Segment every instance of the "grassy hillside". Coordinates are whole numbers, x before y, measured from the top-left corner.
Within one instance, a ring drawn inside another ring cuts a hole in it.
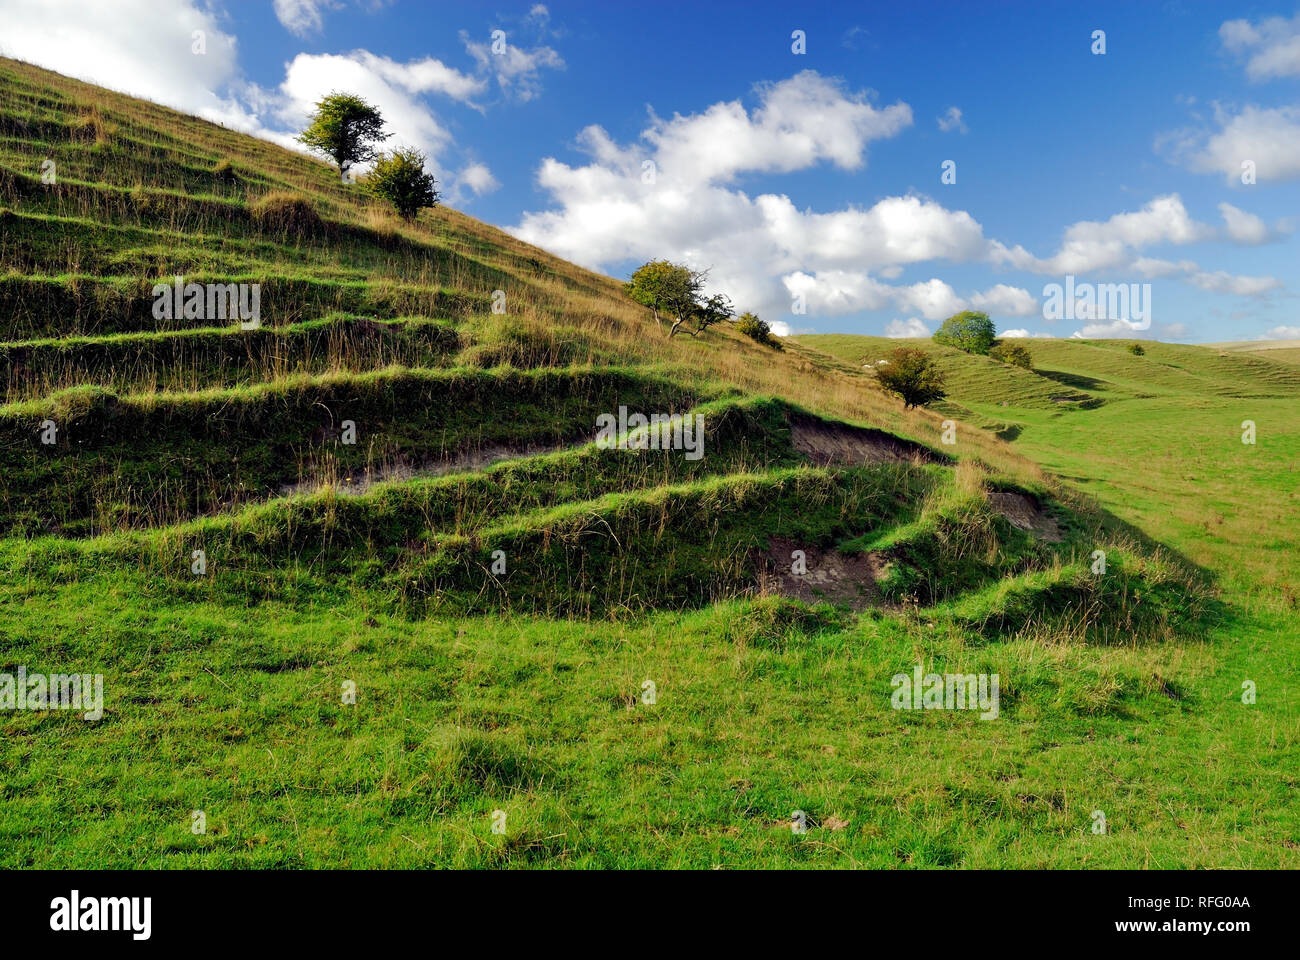
[[[1281,415],[1300,388],[1300,372],[1265,357],[1160,345],[1135,359],[1119,343],[1034,344],[1037,373],[944,352],[953,396],[936,410],[905,412],[862,367],[882,340],[804,337],[776,353],[726,328],[670,341],[616,280],[583,270],[446,207],[402,223],[315,161],[181,114],[0,59],[0,636],[0,673],[102,673],[105,715],[93,723],[67,711],[0,710],[0,866],[252,867],[1285,866],[1297,858],[1294,553],[1296,428]],[[921,663],[927,671],[999,674],[999,715],[891,709],[892,678]],[[152,288],[179,275],[188,282],[261,284],[261,328],[154,316]],[[620,410],[703,417],[702,457],[668,449],[606,449],[594,442],[596,417]],[[288,226],[264,215],[267,196],[299,197],[313,213]],[[1258,421],[1260,443],[1233,448],[1232,418]],[[1240,703],[1241,680],[1258,684],[1258,703]],[[948,418],[959,420],[956,444],[940,441]]]
[[[1294,340],[1274,340],[1272,341],[1250,341],[1208,345],[1212,348],[1222,352],[1261,354],[1267,359],[1292,364],[1300,364],[1300,348]]]
[[[1300,460],[1300,427],[1293,416],[1300,398],[1300,369],[1276,357],[1286,350],[1237,351],[1143,341],[1145,355],[1135,355],[1127,348],[1135,341],[1023,340],[1032,355],[1032,372],[922,340],[914,344],[936,355],[947,377],[949,399],[935,407],[969,422],[977,422],[1151,536],[1176,548],[1244,593],[1294,609],[1300,585],[1300,555],[1296,551],[1300,500],[1294,480]],[[809,336],[800,341],[854,364],[877,359],[899,342],[865,337]],[[1256,443],[1242,444],[1242,423],[1248,420],[1256,424]]]

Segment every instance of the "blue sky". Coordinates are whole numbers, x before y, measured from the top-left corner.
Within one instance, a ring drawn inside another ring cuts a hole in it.
[[[714,286],[784,329],[922,335],[959,308],[986,309],[1002,330],[1056,336],[1133,336],[1197,342],[1298,336],[1295,228],[1300,225],[1300,13],[1296,6],[1206,2],[809,4],[629,2],[518,4],[353,0],[206,3],[201,0],[0,0],[0,51],[189,110],[288,144],[313,99],[337,86],[378,101],[398,142],[424,149],[450,203],[568,258],[622,277],[646,259],[665,257],[709,268]],[[1044,287],[1072,282],[1149,285],[1149,310],[1070,320],[1044,317]],[[956,183],[940,182],[944,160],[955,163]],[[1105,54],[1093,54],[1095,30],[1105,30]],[[792,52],[796,29],[804,32],[806,53]],[[1245,162],[1255,164],[1255,183],[1241,183]],[[204,33],[205,52],[193,53],[194,30]]]

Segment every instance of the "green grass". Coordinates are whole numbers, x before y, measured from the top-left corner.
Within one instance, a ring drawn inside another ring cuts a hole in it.
[[[489,447],[572,444],[588,438],[597,413],[625,404],[680,412],[699,398],[673,383],[614,368],[595,370],[414,370],[391,368],[371,373],[289,377],[271,383],[190,392],[117,395],[96,386],[78,387],[0,408],[0,444],[8,453],[8,468],[0,478],[0,500],[13,532],[83,535],[129,526],[165,524],[255,499],[266,499],[297,483],[344,479],[391,468],[419,468],[449,455]],[[344,432],[350,422],[354,431],[349,444]]]
[[[501,866],[1232,867],[1294,864],[1294,734],[1278,728],[1278,706],[1241,707],[1212,647],[1175,645],[1154,652],[1016,643],[971,647],[959,633],[871,618],[849,629],[752,600],[621,625],[491,618],[407,622],[364,607],[308,612],[271,601],[247,611],[199,601],[156,601],[145,611],[129,603],[143,586],[129,574],[78,585],[15,636],[12,656],[47,669],[96,647],[114,650],[106,682],[118,698],[106,720],[93,726],[72,718],[15,715],[4,731],[12,756],[0,821],[7,864],[146,866]],[[920,658],[940,669],[998,672],[1005,681],[1000,720],[890,711],[888,678]],[[1271,642],[1268,622],[1235,637],[1242,656],[1260,655]],[[1275,696],[1289,684],[1289,670],[1276,664],[1252,675]],[[795,809],[807,811],[813,829],[795,838],[786,823]],[[1092,810],[1104,809],[1112,833],[1099,839],[1088,830]],[[206,812],[208,834],[189,833],[190,813]],[[490,833],[494,810],[507,811],[507,834]],[[354,707],[339,702],[345,680],[357,684]],[[646,679],[657,685],[653,707],[639,700]],[[849,822],[842,831],[823,826],[832,816]]]
[[[932,411],[904,412],[862,367],[898,343],[874,338],[801,336],[777,355],[725,329],[668,342],[616,282],[573,266],[450,209],[398,223],[319,163],[208,123],[8,60],[0,66],[0,671],[103,673],[104,718],[92,723],[64,711],[0,710],[0,865],[7,867],[727,867],[1294,867],[1300,864],[1297,560],[1300,369],[1287,351],[1149,343],[1138,358],[1119,341],[1030,340],[1031,372],[924,342],[946,371],[950,397]],[[876,569],[875,604],[860,612],[760,592],[779,543]],[[262,283],[262,329],[152,319],[151,286],[181,273],[190,281]],[[622,406],[645,412],[695,411],[705,420],[705,457],[596,447],[594,417]],[[891,709],[892,676],[928,671],[999,674],[1000,715]],[[312,236],[268,236],[251,207],[274,190],[306,197],[322,223]],[[1017,527],[1007,497],[1059,532],[1059,542]],[[908,440],[915,455],[883,456],[888,434]],[[946,418],[960,421],[956,448],[939,443]],[[57,161],[59,183],[39,183],[42,159]],[[356,446],[337,435],[343,419],[358,425]],[[60,428],[52,447],[38,439],[47,418]],[[1245,419],[1257,423],[1257,444],[1240,443]],[[808,834],[790,831],[793,811],[807,813]],[[809,442],[842,455],[809,462]],[[1092,834],[1093,811],[1104,811],[1110,832]],[[495,290],[505,291],[508,313],[490,312]]]
[[[293,374],[343,369],[360,370],[391,365],[435,367],[448,365],[463,346],[460,332],[450,322],[415,318],[387,322],[340,314],[279,328],[241,329],[238,323],[230,327],[40,339],[0,345],[0,375],[9,385],[9,397],[37,397],[53,392],[65,383],[93,382],[121,392],[143,387],[167,391],[250,384]]]

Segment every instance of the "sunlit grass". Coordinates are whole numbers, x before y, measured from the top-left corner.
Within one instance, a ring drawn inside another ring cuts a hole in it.
[[[407,224],[340,182],[326,165],[224,128],[8,60],[0,60],[0,560],[0,670],[104,673],[105,719],[92,724],[62,712],[0,712],[0,863],[10,867],[1224,867],[1300,865],[1297,702],[1297,368],[1281,356],[1150,343],[1140,359],[1118,342],[1031,341],[1037,373],[931,346],[949,375],[950,399],[931,410],[904,411],[862,364],[891,345],[875,338],[793,337],[778,354],[726,328],[668,340],[616,280],[576,267],[458,211],[440,207]],[[759,594],[757,573],[770,537],[879,560],[878,602],[862,613]],[[262,329],[153,319],[151,286],[174,277],[263,284]],[[708,455],[601,450],[592,443],[594,414],[619,407],[702,414]],[[891,677],[920,663],[933,670],[999,674],[1000,716],[890,710]],[[851,437],[847,422],[921,442],[911,459],[811,466],[797,449],[791,422],[806,421]],[[251,208],[277,191],[308,199],[320,223],[292,239],[270,233]],[[1062,532],[1059,544],[1014,527],[996,505],[1006,492],[1031,500]],[[46,419],[59,425],[59,444],[38,441]],[[1259,425],[1254,447],[1239,442],[1244,419]],[[360,428],[356,446],[340,441],[342,420]],[[791,833],[792,811],[808,815],[809,833]],[[941,442],[943,420],[957,421],[956,445]],[[43,160],[56,162],[58,183],[41,183]],[[190,832],[192,811],[205,811],[207,834]],[[1109,834],[1092,834],[1093,811],[1105,812]]]

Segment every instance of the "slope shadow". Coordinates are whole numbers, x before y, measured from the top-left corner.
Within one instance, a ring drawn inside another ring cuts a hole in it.
[[[1033,372],[1047,379],[1081,390],[1105,391],[1111,386],[1110,382],[1092,377],[1051,370],[1037,369]]]

